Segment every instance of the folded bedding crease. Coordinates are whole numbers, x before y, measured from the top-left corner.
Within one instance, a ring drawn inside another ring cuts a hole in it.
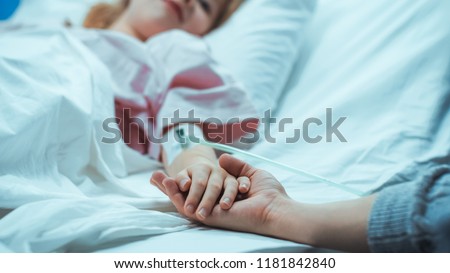
[[[107,71],[90,52],[64,30],[43,30],[27,35],[11,33],[1,36],[0,61],[0,99],[3,105],[0,110],[0,197],[0,208],[12,210],[0,220],[0,246],[16,252],[92,251],[102,245],[126,239],[131,240],[140,236],[151,236],[183,230],[190,227],[190,222],[178,216],[160,212],[174,209],[165,197],[152,197],[120,179],[129,175],[125,155],[129,158],[133,152],[122,142],[107,145],[101,140],[106,133],[102,128],[102,121],[114,116],[114,99],[112,81]],[[142,165],[147,162],[147,171],[158,168],[160,164],[144,158],[136,153],[133,158]],[[143,180],[148,186],[148,180]]]

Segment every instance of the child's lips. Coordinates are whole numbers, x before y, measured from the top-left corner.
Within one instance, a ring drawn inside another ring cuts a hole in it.
[[[179,4],[174,1],[170,0],[165,0],[165,2],[177,15],[180,23],[182,23],[184,20],[183,11]]]

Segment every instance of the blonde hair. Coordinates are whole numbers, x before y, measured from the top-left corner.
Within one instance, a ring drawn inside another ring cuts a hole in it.
[[[83,26],[87,28],[91,28],[106,29],[110,27],[120,16],[124,12],[128,6],[131,0],[121,0],[115,4],[105,3],[101,3],[94,5],[88,13],[84,21]],[[224,23],[240,5],[244,0],[228,0],[227,6],[224,10],[219,16],[217,20],[213,25],[212,30],[218,27]]]
[[[116,21],[125,10],[128,6],[130,1],[128,0],[120,0],[117,4],[104,3],[100,3],[93,6],[90,10],[85,18],[83,25],[84,27],[89,28],[107,29]]]

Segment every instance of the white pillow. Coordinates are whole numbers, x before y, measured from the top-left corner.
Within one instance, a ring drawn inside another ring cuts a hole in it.
[[[301,47],[304,28],[316,4],[316,0],[247,0],[225,25],[209,35],[206,39],[210,45],[214,58],[232,72],[235,77],[245,85],[258,110],[262,113],[269,108],[275,107],[288,79]]]
[[[450,30],[449,26],[450,0],[380,0],[372,1],[350,0],[321,0],[309,25],[299,63],[299,70],[292,75],[301,75],[291,89],[285,93],[283,102],[279,106],[278,118],[294,118],[293,123],[285,126],[283,133],[279,128],[280,123],[273,125],[271,136],[277,140],[275,144],[259,145],[253,152],[283,163],[315,173],[335,181],[344,182],[363,191],[374,189],[417,160],[427,161],[431,158],[450,154]],[[301,128],[306,120],[313,117],[325,122],[322,126],[310,125],[310,136],[324,136],[323,141],[313,144],[301,139],[295,143],[287,144],[286,137],[292,138],[294,130]],[[332,108],[329,127],[343,117],[348,117],[338,129],[348,142],[343,144],[333,135],[333,143],[326,142],[327,128],[326,108]]]

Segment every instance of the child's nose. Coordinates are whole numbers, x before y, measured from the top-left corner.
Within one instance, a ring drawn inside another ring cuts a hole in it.
[[[183,0],[188,8],[192,8],[194,5],[195,0]]]
[[[196,0],[181,0],[185,6],[186,11],[186,15],[184,15],[188,18],[190,18],[193,13],[195,6],[195,1],[198,1]]]

